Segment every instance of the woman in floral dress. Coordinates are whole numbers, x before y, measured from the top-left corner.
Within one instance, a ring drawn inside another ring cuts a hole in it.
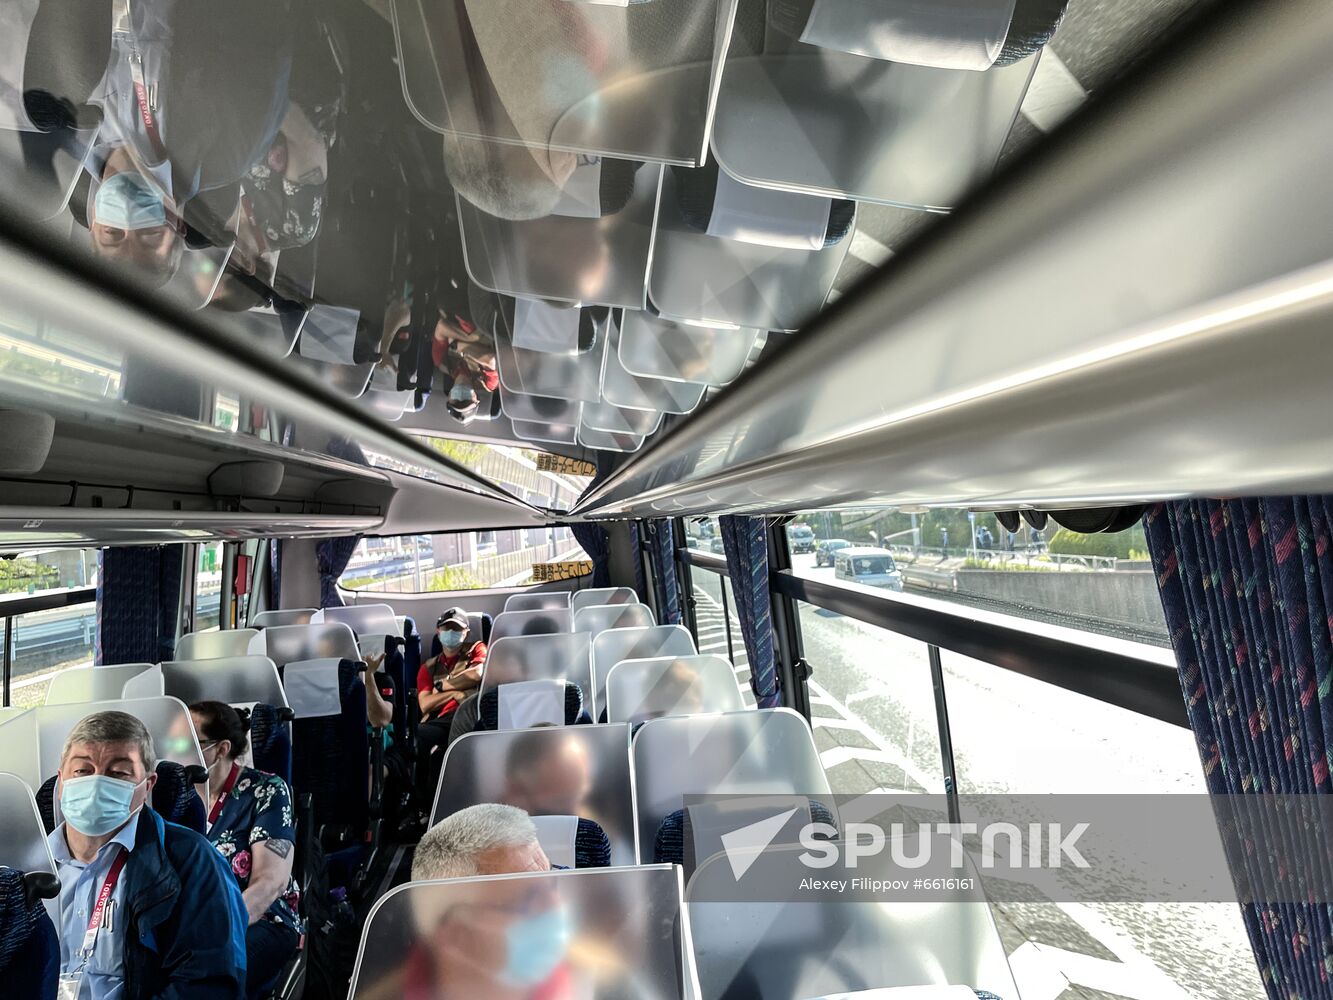
[[[241,890],[249,917],[247,937],[248,998],[258,998],[271,987],[298,948],[303,929],[299,915],[299,890],[292,876],[295,836],[291,791],[281,777],[239,764],[248,749],[249,712],[220,702],[202,701],[189,707],[209,774],[206,801],[209,839],[229,864]]]

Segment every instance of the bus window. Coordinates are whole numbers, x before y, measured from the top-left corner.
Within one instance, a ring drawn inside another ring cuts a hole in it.
[[[569,528],[563,527],[474,532],[462,532],[361,539],[339,581],[340,587],[352,591],[376,593],[428,593],[516,587],[579,576],[591,571],[587,556],[575,540]]]
[[[0,562],[0,640],[8,644],[12,661],[9,705],[26,708],[42,704],[52,675],[63,668],[92,665],[96,636],[95,599],[99,556],[96,549],[32,551]],[[5,600],[61,596],[63,592],[80,599],[72,605],[10,616],[12,635],[5,628]]]
[[[196,568],[194,602],[194,631],[200,632],[218,629],[220,622],[222,564],[222,542],[210,542],[199,547]]]
[[[962,509],[938,508],[912,514],[882,507],[857,510],[817,511],[802,515],[817,536],[812,554],[791,552],[794,573],[913,593],[1160,645],[1167,645],[1165,624],[1141,523],[1118,532],[1079,535],[1050,520],[1040,529],[1023,520],[1018,531],[1010,533],[993,514],[972,513]]]

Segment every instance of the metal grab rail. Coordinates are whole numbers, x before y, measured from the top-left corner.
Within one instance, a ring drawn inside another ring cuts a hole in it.
[[[1170,650],[911,594],[894,593],[810,579],[786,571],[770,573],[770,589],[778,594],[871,624],[901,635],[1043,681],[1187,729],[1188,721],[1174,657]],[[680,561],[694,568],[726,574],[726,559],[683,547],[676,552]]]
[[[3,628],[3,640],[0,655],[2,684],[0,688],[0,706],[9,707],[11,703],[11,686],[15,644],[14,619],[26,614],[92,603],[96,600],[96,587],[84,587],[41,594],[0,595],[0,624]]]

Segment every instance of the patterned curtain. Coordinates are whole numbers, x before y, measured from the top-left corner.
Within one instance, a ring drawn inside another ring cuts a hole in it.
[[[320,582],[320,608],[341,607],[343,603],[338,593],[337,582],[350,561],[361,536],[355,535],[320,540],[316,546],[316,559]],[[330,441],[327,451],[330,456],[364,465],[368,464],[361,447],[348,438],[337,438]],[[280,603],[275,600],[272,606],[281,607]]]
[[[320,608],[342,607],[343,603],[338,592],[337,582],[350,561],[360,537],[354,535],[321,540],[316,544],[316,556],[320,582]]]
[[[609,537],[605,529],[597,524],[585,522],[571,523],[571,532],[576,540],[593,562],[593,574],[591,586],[595,588],[603,588],[611,586]]]
[[[661,624],[681,624],[682,618],[676,565],[673,523],[664,519],[649,523],[648,527],[655,565],[662,585]]]
[[[1214,794],[1333,794],[1333,660],[1333,497],[1276,497],[1233,501],[1173,501],[1150,510],[1144,522],[1192,728],[1198,744],[1209,789]],[[1267,991],[1274,1000],[1333,1000],[1333,907],[1325,903],[1243,906],[1243,914]]]
[[[719,521],[737,613],[751,671],[751,685],[760,708],[777,707],[780,703],[773,645],[766,530],[763,519],[725,514]]]
[[[650,589],[644,572],[643,557],[645,549],[640,530],[638,521],[630,521],[631,546],[635,555],[634,562],[634,586],[640,602],[644,604],[650,604]]]
[[[282,548],[280,539],[274,538],[270,540],[269,554],[270,560],[271,581],[270,592],[268,596],[269,607],[276,609],[281,607],[281,585],[282,577],[281,568]]]
[[[183,563],[181,546],[168,546],[107,548],[100,551],[96,606],[97,633],[94,662],[98,665],[139,662],[154,663],[173,659],[180,611],[179,606]]]

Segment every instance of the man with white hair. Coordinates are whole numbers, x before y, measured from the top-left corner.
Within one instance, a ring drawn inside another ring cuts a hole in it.
[[[423,881],[551,870],[551,865],[539,843],[536,829],[529,815],[520,808],[496,803],[484,803],[460,810],[429,829],[421,839],[415,851],[412,869],[412,881]]]
[[[62,821],[47,839],[60,875],[61,996],[86,1000],[132,1000],[139,997],[237,1000],[244,995],[246,910],[234,878],[208,840],[193,831],[162,820],[148,805],[156,778],[156,756],[151,734],[140,720],[126,712],[104,711],[84,717],[70,732],[63,747],[55,793]]]

